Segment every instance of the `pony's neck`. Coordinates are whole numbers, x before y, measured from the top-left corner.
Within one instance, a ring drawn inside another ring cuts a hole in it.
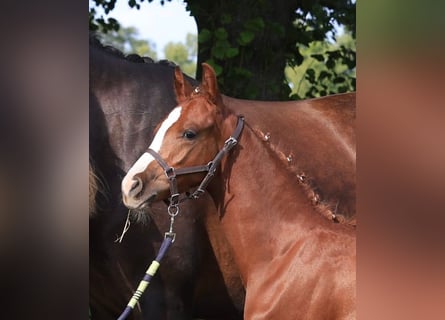
[[[219,207],[223,228],[228,240],[234,249],[235,259],[245,282],[247,275],[264,266],[278,255],[282,255],[300,241],[306,242],[308,238],[316,236],[311,230],[330,230],[343,227],[335,225],[320,214],[307,196],[295,177],[287,171],[277,156],[262,140],[258,138],[248,124],[249,118],[246,123],[238,144],[222,165],[219,185],[209,190]],[[228,118],[231,130],[235,127],[236,119]]]

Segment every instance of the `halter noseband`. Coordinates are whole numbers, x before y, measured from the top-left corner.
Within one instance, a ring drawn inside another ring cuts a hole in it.
[[[176,169],[168,165],[157,152],[151,149],[146,151],[154,157],[154,158],[163,169],[165,174],[169,180],[171,195],[169,199],[170,203],[168,211],[170,215],[176,215],[178,211],[179,195],[177,185],[176,177],[180,175],[190,174],[202,172],[207,172],[207,174],[199,186],[189,197],[190,198],[197,199],[204,193],[206,188],[210,182],[215,173],[217,168],[225,155],[237,144],[244,125],[244,116],[238,116],[238,121],[234,133],[225,141],[224,145],[212,161],[205,165],[195,166]]]

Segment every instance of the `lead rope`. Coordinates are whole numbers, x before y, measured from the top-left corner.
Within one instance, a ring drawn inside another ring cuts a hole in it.
[[[173,232],[173,226],[175,218],[179,212],[179,208],[178,204],[170,204],[168,208],[168,212],[170,216],[170,224],[169,231],[165,233],[164,240],[162,243],[157,256],[152,262],[148,268],[143,278],[140,282],[135,292],[122,313],[117,320],[123,320],[127,318],[136,305],[149,284],[151,280],[156,273],[160,265],[162,259],[166,253],[173,242],[175,241],[176,233]]]

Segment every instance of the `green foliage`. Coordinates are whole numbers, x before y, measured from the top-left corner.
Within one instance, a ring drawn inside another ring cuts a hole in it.
[[[212,58],[219,60],[229,59],[235,57],[239,54],[239,50],[238,46],[232,46],[228,39],[228,35],[227,31],[223,28],[219,28],[212,32],[212,31],[205,29],[202,30],[198,37],[198,42],[201,48],[210,49]]]
[[[186,36],[186,43],[176,43],[170,42],[165,46],[164,51],[165,57],[169,60],[174,62],[180,66],[182,71],[191,77],[195,77],[196,71],[196,62],[193,60],[196,55],[197,48],[196,41],[197,36],[189,33]]]
[[[237,60],[249,58],[247,46],[252,43],[255,37],[259,36],[266,26],[263,19],[259,17],[248,20],[243,24],[243,28],[239,32],[237,38],[230,38],[228,30],[233,19],[231,15],[227,14],[223,14],[221,20],[222,26],[213,30],[203,29],[199,32],[198,40],[200,52],[210,52],[210,57],[205,61],[213,67],[218,78],[218,83],[223,91],[229,92],[225,83],[237,82],[246,83],[253,75],[252,71],[245,68],[236,63]],[[244,94],[243,96],[247,98],[255,98],[257,94],[256,88],[252,86],[247,86],[243,88]],[[237,95],[237,92],[232,92],[233,95]]]
[[[336,43],[330,43],[326,41],[316,41],[310,42],[308,46],[298,45],[299,51],[303,58],[302,63],[295,66],[290,66],[286,67],[285,72],[286,77],[289,84],[292,89],[291,98],[296,99],[325,96],[331,94],[355,91],[356,87],[355,52],[355,41],[352,37],[351,33],[345,33],[337,39]]]
[[[134,27],[123,27],[113,18],[104,18],[102,15],[98,16],[96,8],[91,6],[89,13],[89,29],[92,31],[98,31],[101,35],[102,42],[118,49],[127,54],[135,53],[141,56],[148,56],[154,60],[158,59],[155,49],[155,44],[147,40],[140,39],[138,30]],[[196,70],[196,63],[194,58],[197,54],[197,39],[196,35],[190,34],[186,35],[185,43],[168,43],[164,49],[165,58],[174,62],[180,66],[184,73],[195,78]],[[116,0],[94,0],[96,7],[102,7],[107,15],[114,9]],[[140,5],[145,0],[128,0],[128,4],[132,8],[140,9]],[[162,6],[166,1],[160,0]],[[154,0],[149,0],[146,2],[151,2]],[[222,33],[220,36],[225,37]]]
[[[198,62],[207,62],[213,66],[218,76],[218,82],[222,91],[229,95],[242,98],[274,100],[281,99],[314,97],[327,94],[355,90],[355,1],[343,0],[272,1],[258,0],[253,6],[251,1],[235,0],[216,1],[202,0],[185,0],[188,9],[198,22],[198,41],[199,45]],[[117,21],[98,17],[94,9],[90,9],[90,30],[102,25],[104,31],[119,29]],[[338,39],[335,44],[328,41],[335,30],[335,24],[343,25],[349,31],[347,40]],[[168,49],[174,60],[185,60],[185,51],[175,44]],[[116,0],[94,0],[97,6],[104,8],[107,15],[114,7]],[[129,5],[138,9],[144,0],[129,0]],[[190,63],[186,61],[176,61],[179,65]],[[189,56],[194,55],[188,50]],[[186,48],[192,47],[187,43]]]
[[[242,46],[245,46],[252,42],[255,36],[256,35],[252,32],[247,30],[248,31],[243,31],[240,33],[240,37],[237,39],[238,43]]]
[[[107,33],[109,31],[119,31],[120,25],[117,20],[111,17],[106,18],[102,15],[98,16],[97,10],[93,7],[90,7],[89,12],[89,30],[94,31],[99,31]],[[111,1],[103,0],[94,0],[96,7],[103,7],[105,14],[109,14],[112,9],[113,11],[115,4],[115,0],[109,0]]]
[[[157,55],[155,50],[155,46],[148,40],[139,39],[139,31],[134,27],[121,27],[118,31],[112,30],[104,33],[102,29],[101,38],[103,43],[114,47],[120,50],[126,54],[136,53],[141,56],[147,56],[157,61]]]
[[[188,33],[187,32],[185,45],[187,46],[189,53],[190,56],[192,57],[196,57],[197,53],[197,36],[194,34]]]
[[[110,31],[117,31],[120,29],[120,25],[118,21],[112,17],[107,18],[102,15],[98,17],[97,9],[96,11],[94,7],[90,7],[89,12],[89,30],[94,31],[100,31],[103,33],[107,33]],[[103,8],[106,15],[108,15],[114,8],[117,0],[92,0],[95,6]],[[129,6],[138,10],[141,8],[141,5],[144,1],[150,3],[154,0],[127,0]],[[165,4],[165,0],[159,0],[162,6]],[[166,1],[171,2],[171,0]]]

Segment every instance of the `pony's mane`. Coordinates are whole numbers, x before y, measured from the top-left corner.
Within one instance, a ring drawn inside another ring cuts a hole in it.
[[[99,34],[90,31],[89,36],[89,45],[102,51],[107,53],[115,57],[123,59],[130,62],[139,63],[147,63],[158,64],[168,66],[173,68],[178,65],[173,62],[165,59],[156,61],[150,57],[146,56],[141,56],[137,54],[133,53],[126,55],[120,50],[110,45],[105,45],[101,42]]]
[[[265,146],[284,163],[285,167],[292,173],[295,175],[299,184],[302,188],[304,192],[315,208],[321,215],[334,222],[356,227],[356,216],[346,218],[342,213],[337,213],[337,204],[321,199],[318,189],[314,180],[298,167],[293,158],[292,154],[287,155],[276,147],[274,144],[270,143],[270,136],[268,133],[264,134],[261,130],[248,126],[260,140],[263,141]]]

